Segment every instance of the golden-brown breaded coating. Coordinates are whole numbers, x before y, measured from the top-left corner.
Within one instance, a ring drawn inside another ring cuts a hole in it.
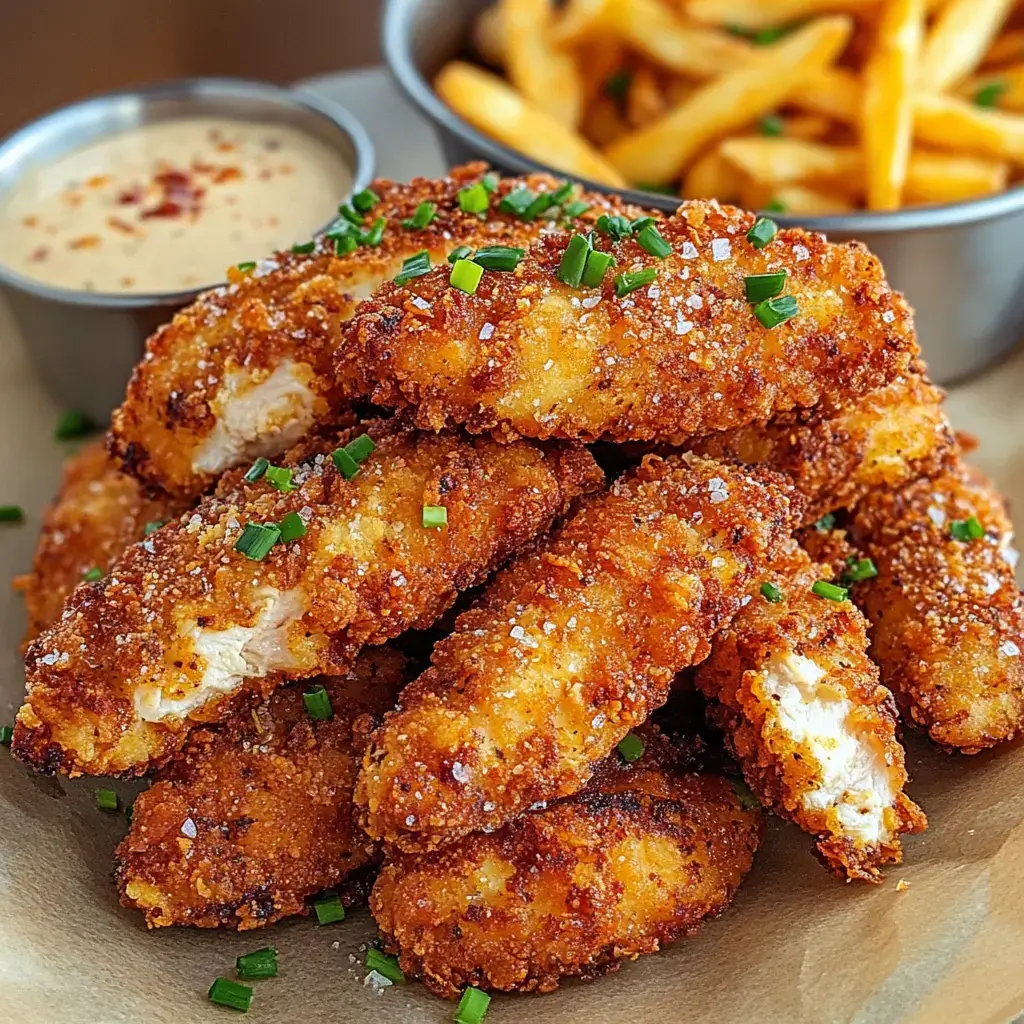
[[[749,868],[762,833],[760,810],[743,808],[732,785],[721,776],[685,774],[663,754],[647,754],[631,766],[612,755],[580,794],[519,818],[491,834],[474,834],[431,854],[395,854],[382,869],[371,895],[371,908],[389,947],[398,953],[401,967],[441,996],[455,996],[463,986],[522,991],[551,991],[566,976],[593,977],[617,969],[622,960],[653,952],[679,937],[694,934],[703,920],[723,912]],[[646,731],[647,750],[667,744],[663,737]]]
[[[1012,528],[1002,497],[981,472],[962,464],[932,480],[919,480],[897,491],[875,490],[859,505],[849,522],[849,534],[856,547],[874,560],[879,576],[856,585],[852,593],[871,623],[872,654],[907,719],[944,747],[971,754],[1015,737],[1024,721],[1024,602],[1014,577],[1017,561]],[[975,517],[984,530],[984,537],[963,542],[951,536],[952,523]]]
[[[134,801],[131,830],[116,850],[116,876],[122,904],[143,910],[148,926],[184,925],[251,929],[306,910],[306,898],[321,890],[352,882],[342,893],[346,904],[361,901],[376,850],[353,821],[352,789],[373,721],[392,705],[405,680],[405,657],[385,647],[365,650],[346,677],[319,677],[311,682],[325,687],[334,713],[328,720],[311,720],[302,698],[310,683],[280,688],[265,704],[234,714],[219,727],[194,729],[184,750],[158,775],[153,785]]]
[[[338,438],[314,439],[288,457],[295,489],[282,494],[264,478],[247,484],[242,469],[226,475],[218,492],[126,553],[103,581],[81,584],[70,598],[65,616],[30,645],[27,658],[28,697],[18,716],[14,741],[15,754],[44,772],[140,774],[180,748],[193,724],[223,719],[240,701],[264,697],[283,680],[346,672],[362,644],[380,644],[411,627],[428,625],[448,608],[459,591],[473,585],[563,514],[574,497],[599,485],[602,476],[586,449],[569,446],[542,448],[524,442],[513,447],[446,434],[424,435],[395,422],[368,426],[377,446],[352,480],[346,480],[332,462],[331,450],[362,428]],[[251,560],[235,547],[245,530],[278,523],[293,512],[304,523],[305,536],[275,545],[262,560]],[[439,529],[422,527],[423,506],[445,506],[448,526]]]
[[[367,833],[407,850],[433,849],[473,831],[499,827],[536,803],[574,794],[587,782],[596,763],[666,699],[675,673],[707,656],[711,636],[729,621],[799,517],[799,501],[789,481],[766,470],[727,466],[690,456],[649,457],[633,472],[575,514],[562,529],[493,580],[476,607],[459,616],[455,633],[435,646],[431,668],[404,691],[399,706],[375,733],[355,792]]]
[[[221,472],[261,456],[275,457],[297,441],[312,425],[330,423],[343,401],[336,392],[332,354],[339,341],[340,326],[378,285],[398,274],[404,260],[423,249],[447,268],[446,256],[459,245],[523,245],[552,223],[541,216],[527,223],[498,209],[502,196],[519,187],[552,192],[561,182],[545,174],[502,180],[496,187],[486,219],[459,209],[458,190],[481,180],[487,166],[477,163],[453,170],[449,176],[435,180],[418,178],[406,185],[379,179],[371,185],[381,198],[366,217],[367,227],[379,216],[388,221],[380,242],[337,256],[332,239],[320,235],[311,253],[281,252],[258,262],[252,271],[228,270],[229,284],[201,296],[149,339],[145,356],[135,369],[124,402],[111,419],[111,451],[139,478],[177,494],[193,497],[206,490]],[[590,227],[602,212],[618,212],[623,206],[614,198],[588,193],[583,197],[590,207],[579,223]],[[435,218],[423,230],[403,226],[422,202],[435,204]],[[622,211],[634,218],[648,212],[630,206]]]
[[[833,416],[811,411],[784,414],[764,426],[749,426],[695,440],[686,448],[715,459],[735,459],[750,464],[765,464],[790,476],[806,500],[806,520],[811,523],[832,510],[854,507],[870,489],[897,487],[913,479],[937,473],[954,458],[956,444],[942,405],[944,393],[917,372],[855,400]]]
[[[123,474],[107,454],[102,440],[87,445],[66,463],[59,493],[46,513],[34,556],[32,572],[19,579],[16,584],[23,592],[29,622],[25,640],[26,644],[59,617],[66,599],[88,571],[97,568],[105,573],[128,546],[144,537],[147,529],[176,518],[186,507],[185,503],[158,492],[150,496],[134,477]]]
[[[830,577],[828,568],[816,565],[793,540],[761,578],[777,592],[765,595],[756,588],[752,599],[713,641],[711,655],[694,673],[695,682],[705,695],[720,704],[710,712],[725,733],[727,745],[741,766],[747,783],[764,805],[816,837],[818,853],[833,873],[850,878],[881,881],[880,866],[901,859],[900,834],[922,830],[927,825],[923,813],[903,792],[907,779],[904,752],[896,736],[896,707],[891,693],[880,683],[878,670],[868,657],[867,623],[849,600],[833,601],[811,592],[816,581]]]
[[[338,378],[358,394],[388,407],[412,405],[420,426],[464,424],[473,432],[495,430],[510,436],[680,442],[694,436],[766,421],[791,409],[818,406],[832,412],[908,373],[917,350],[909,307],[887,284],[878,261],[859,243],[829,244],[819,235],[786,228],[759,251],[745,237],[755,216],[713,201],[689,201],[657,225],[672,251],[664,260],[650,255],[633,237],[614,243],[600,231],[595,243],[617,260],[598,288],[572,289],[555,277],[571,235],[554,230],[535,241],[514,273],[487,272],[471,296],[449,285],[448,267],[436,269],[401,286],[386,284],[356,312],[336,352]],[[798,300],[799,314],[772,330],[762,325],[745,296],[745,276],[787,270],[786,294]],[[617,272],[656,270],[656,281],[619,299],[612,282]]]

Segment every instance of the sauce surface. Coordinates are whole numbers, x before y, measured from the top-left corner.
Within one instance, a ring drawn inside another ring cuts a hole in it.
[[[125,293],[175,292],[222,282],[227,267],[309,239],[332,215],[353,181],[347,162],[321,141],[289,126],[214,118],[187,118],[141,126],[97,141],[25,175],[0,209],[0,260],[14,271],[46,284],[77,290]]]

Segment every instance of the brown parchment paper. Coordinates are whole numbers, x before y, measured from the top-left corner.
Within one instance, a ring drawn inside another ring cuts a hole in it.
[[[1024,1010],[1024,752],[1018,746],[971,758],[949,757],[911,739],[912,794],[929,812],[930,830],[906,841],[906,859],[881,886],[847,885],[828,877],[811,856],[807,839],[790,827],[773,823],[751,875],[730,911],[695,938],[624,967],[620,973],[592,983],[570,983],[552,996],[494,998],[488,1022],[734,1022],[911,1022],[974,1024],[1012,1020]],[[0,751],[0,1022],[84,1024],[133,1021],[169,1024],[230,1019],[231,1012],[206,1003],[205,992],[216,975],[231,976],[236,955],[269,943],[280,948],[281,977],[257,983],[250,1018],[256,1021],[425,1024],[450,1020],[453,1008],[413,983],[377,994],[363,986],[362,945],[372,938],[374,926],[364,910],[335,926],[319,928],[307,918],[244,934],[163,929],[148,933],[137,915],[119,907],[111,878],[112,849],[125,829],[124,815],[98,811],[92,792],[107,781],[38,778]],[[19,503],[29,514],[25,526],[0,526],[0,580],[28,568],[42,508],[52,493],[69,446],[51,440],[57,409],[33,377],[4,312],[0,311],[0,503]],[[974,457],[1024,509],[1024,353],[950,396],[954,424],[979,436],[983,447]],[[24,687],[16,646],[25,622],[19,597],[0,588],[0,720],[11,722]],[[114,785],[129,800],[139,786]]]

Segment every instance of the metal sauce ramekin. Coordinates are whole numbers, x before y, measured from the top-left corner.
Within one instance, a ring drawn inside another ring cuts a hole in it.
[[[16,131],[0,144],[0,206],[16,180],[28,170],[46,164],[82,146],[142,124],[200,115],[282,124],[303,130],[333,148],[352,169],[354,192],[366,187],[373,175],[373,147],[361,124],[343,109],[312,94],[244,80],[212,78],[173,80],[142,88],[105,94],[64,107]],[[194,290],[151,294],[98,293],[50,286],[18,275],[0,263],[0,288],[30,357],[41,379],[62,405],[80,410],[98,424],[106,422],[111,410],[121,402],[131,370],[142,355],[146,338],[176,310],[219,282],[213,280]],[[326,225],[344,196],[324,196]]]
[[[882,260],[892,286],[903,292],[915,309],[920,342],[934,380],[948,384],[983,370],[1019,343],[1024,326],[1024,186],[997,195],[952,205],[908,208],[894,212],[806,218],[771,214],[781,224],[825,232],[833,241],[860,239]],[[383,46],[388,65],[407,97],[438,129],[447,159],[454,164],[482,158],[504,172],[558,171],[488,138],[454,113],[435,93],[430,83],[445,62],[463,54],[472,21],[486,4],[485,0],[388,0],[383,21]],[[617,190],[583,180],[589,187],[622,195],[629,201],[672,212],[679,203],[673,197],[629,190]]]

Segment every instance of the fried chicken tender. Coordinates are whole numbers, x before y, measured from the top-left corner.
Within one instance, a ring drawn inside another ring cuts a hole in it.
[[[763,830],[760,811],[743,808],[732,785],[719,776],[691,774],[672,764],[665,738],[647,731],[647,754],[632,766],[611,755],[580,794],[510,822],[495,833],[472,835],[431,854],[395,854],[383,867],[371,895],[371,909],[390,948],[398,953],[401,967],[441,996],[456,996],[463,986],[522,991],[551,991],[566,976],[596,977],[685,935],[694,935],[702,921],[724,911],[751,864]]]
[[[104,581],[82,584],[72,595],[64,617],[31,644],[27,658],[28,697],[17,718],[14,752],[43,772],[140,774],[179,750],[193,724],[223,719],[243,700],[265,698],[280,682],[324,673],[343,674],[363,644],[380,644],[411,627],[428,625],[447,609],[459,591],[479,581],[564,513],[573,498],[600,485],[601,474],[585,449],[565,445],[544,450],[525,442],[512,447],[450,435],[425,435],[393,422],[367,427],[377,446],[353,480],[345,480],[328,453],[350,436],[312,440],[288,457],[294,489],[282,494],[265,479],[247,484],[241,470],[226,476],[220,489],[178,520],[128,550]],[[306,527],[301,539],[276,544],[260,562],[249,559],[235,547],[247,526],[277,523],[294,511]],[[420,524],[424,505],[446,507],[447,527],[427,530]]]
[[[26,644],[59,617],[65,601],[87,572],[96,568],[106,572],[129,545],[144,538],[147,528],[177,518],[186,507],[185,503],[157,493],[150,496],[134,477],[123,474],[107,454],[102,440],[88,445],[67,462],[58,495],[46,513],[34,556],[33,571],[17,580],[15,585],[23,591],[29,623],[25,639]]]
[[[535,804],[576,793],[623,736],[666,700],[675,673],[707,656],[711,636],[731,620],[744,597],[799,518],[799,501],[790,483],[771,471],[726,466],[687,455],[665,459],[647,457],[639,468],[576,513],[562,529],[493,580],[476,607],[460,615],[454,634],[435,646],[431,667],[403,692],[400,705],[375,733],[356,790],[368,834],[410,851],[433,849],[476,830],[497,828]]]
[[[764,805],[816,837],[816,849],[831,871],[846,878],[881,881],[881,865],[901,860],[900,834],[925,829],[926,817],[903,791],[908,779],[903,749],[896,736],[896,708],[891,692],[880,684],[878,670],[868,657],[867,623],[850,601],[832,601],[811,592],[815,581],[830,576],[828,568],[816,565],[793,540],[762,578],[778,590],[777,598],[758,593],[713,641],[711,656],[693,673],[697,686],[718,705],[710,714],[720,725],[750,787]]]
[[[938,745],[970,754],[1006,741],[1018,734],[1024,722],[1024,601],[1014,578],[1018,555],[1013,546],[1013,531],[1002,496],[981,472],[962,463],[934,479],[916,481],[897,491],[875,490],[857,507],[848,524],[852,544],[875,562],[879,575],[854,586],[853,595],[871,623],[871,655],[880,667],[883,681],[893,690],[907,720],[925,731]],[[950,534],[954,523],[975,517],[984,530],[983,538],[960,541]]]
[[[230,269],[228,285],[206,293],[148,339],[146,354],[134,372],[123,405],[112,415],[111,451],[138,478],[176,494],[193,497],[205,491],[223,471],[250,461],[257,456],[276,457],[316,424],[327,424],[344,404],[333,376],[333,351],[339,341],[340,326],[379,284],[399,274],[403,260],[424,249],[447,268],[446,257],[456,246],[524,245],[552,223],[543,217],[527,222],[498,209],[502,196],[523,185],[538,192],[555,190],[561,182],[544,174],[504,180],[498,184],[486,219],[460,209],[458,190],[481,179],[487,166],[479,163],[456,169],[440,180],[418,179],[403,185],[380,179],[371,185],[381,198],[365,219],[385,218],[388,223],[378,246],[362,245],[350,254],[336,255],[334,241],[321,235],[310,253],[282,252],[259,262],[251,272]],[[591,207],[580,219],[581,226],[591,226],[601,212],[623,212],[635,218],[648,211],[625,207],[612,198],[588,193],[582,197]],[[435,218],[421,230],[404,225],[422,203],[435,204]]]
[[[318,891],[348,883],[341,893],[346,904],[361,902],[376,854],[374,846],[353,822],[352,789],[373,720],[391,707],[405,680],[406,659],[387,647],[364,650],[349,676],[316,678],[330,698],[334,716],[318,721],[310,718],[302,701],[307,684],[282,687],[260,706],[233,715],[220,727],[194,729],[184,750],[134,802],[131,829],[116,851],[116,877],[122,904],[143,910],[149,927],[177,925],[250,929],[305,911],[305,899]]]
[[[819,235],[786,228],[759,251],[745,237],[754,215],[710,201],[688,201],[657,226],[672,252],[662,260],[647,253],[634,236],[615,243],[599,231],[596,244],[614,255],[618,272],[657,271],[652,283],[619,299],[609,272],[599,288],[572,289],[556,277],[571,236],[562,230],[538,238],[514,273],[486,273],[473,296],[450,286],[448,268],[438,268],[403,285],[385,284],[346,326],[336,353],[337,375],[353,393],[388,407],[413,406],[418,425],[435,428],[452,423],[509,436],[681,442],[692,437],[760,422],[795,408],[821,407],[831,413],[907,374],[917,350],[909,307],[886,283],[879,262],[860,243],[829,244]],[[788,294],[798,301],[799,314],[771,330],[762,325],[744,294],[747,275],[786,270]]]

